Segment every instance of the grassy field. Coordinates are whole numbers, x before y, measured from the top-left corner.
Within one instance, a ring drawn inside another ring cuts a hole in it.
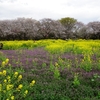
[[[0,100],[53,100],[100,100],[100,47],[100,40],[61,40],[57,39],[59,40],[45,40],[31,41],[33,40],[25,41],[1,41],[4,45],[3,50],[0,50]]]

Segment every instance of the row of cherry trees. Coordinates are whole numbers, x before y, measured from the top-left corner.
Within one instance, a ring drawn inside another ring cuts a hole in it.
[[[55,20],[47,18],[42,19],[38,21],[34,19],[30,18],[18,18],[14,20],[0,20],[0,40],[27,40],[31,39],[35,40],[42,39],[49,39],[47,38],[52,39],[100,39],[100,22],[95,22],[97,21],[91,22],[90,21],[87,25],[83,24],[85,23],[79,22],[75,19],[74,18],[66,17],[67,18],[62,18],[59,20]]]

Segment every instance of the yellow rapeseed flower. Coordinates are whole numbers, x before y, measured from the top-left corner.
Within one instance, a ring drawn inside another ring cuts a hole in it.
[[[13,88],[13,85],[12,84],[8,84],[6,87],[6,89],[7,91]]]
[[[7,81],[8,80],[4,79],[4,83],[7,83]]]
[[[55,61],[55,66],[58,67],[58,63],[56,62]]]
[[[18,77],[18,81],[20,81],[22,79],[22,75],[19,75]]]
[[[28,90],[25,90],[24,95],[25,96],[28,94]]]
[[[5,61],[6,66],[7,65],[9,61],[8,57]]]
[[[2,72],[0,72],[0,75],[2,75]]]
[[[11,77],[9,76],[7,76],[8,81],[10,84],[11,80]]]
[[[8,98],[5,100],[10,100]]]
[[[9,76],[7,76],[8,81],[11,77]]]
[[[28,90],[27,90],[23,93],[28,94]]]
[[[33,86],[35,84],[35,80],[33,80],[30,84],[30,86]]]
[[[14,100],[14,96],[11,96],[11,100]]]
[[[3,67],[5,67],[6,64],[4,60],[1,65]]]
[[[15,79],[18,75],[18,72],[15,72],[14,75]]]
[[[20,84],[17,89],[18,90],[22,89],[23,85],[21,84]]]
[[[33,80],[32,83],[35,84],[35,80]]]
[[[6,70],[2,70],[4,71],[2,73],[5,77],[7,72],[6,71]]]

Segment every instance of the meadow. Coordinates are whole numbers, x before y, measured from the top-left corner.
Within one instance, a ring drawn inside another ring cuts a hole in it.
[[[25,41],[1,41],[4,45],[2,50],[0,50],[0,100],[52,100],[100,100],[100,47],[100,40],[80,40],[82,39],[76,40],[63,40],[57,39],[59,40],[51,39],[44,39],[46,40],[41,40],[35,41],[31,40]]]

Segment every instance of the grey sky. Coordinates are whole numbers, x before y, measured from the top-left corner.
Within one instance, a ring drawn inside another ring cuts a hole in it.
[[[81,22],[86,23],[94,21],[100,21],[100,0],[0,0],[0,20],[9,19],[15,19],[20,17],[31,18],[38,20],[43,18],[60,19],[66,17],[71,17],[76,19]]]

